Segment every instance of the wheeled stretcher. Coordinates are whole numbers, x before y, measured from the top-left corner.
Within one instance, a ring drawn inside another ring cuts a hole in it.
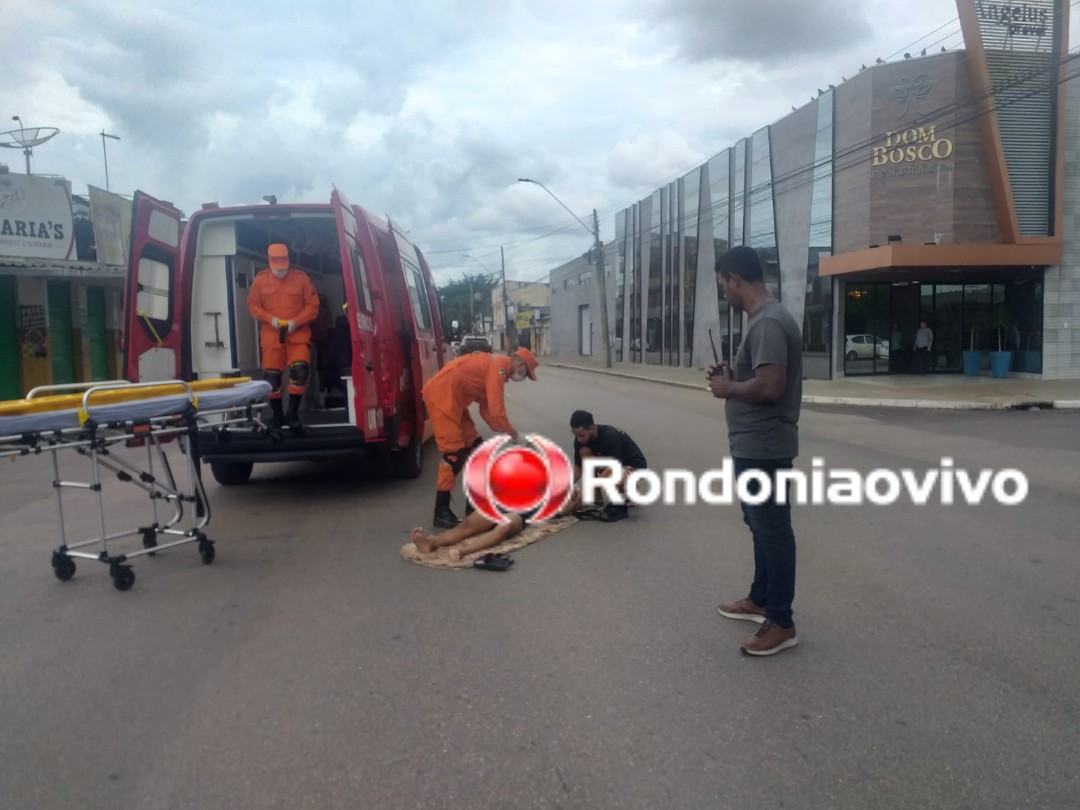
[[[204,564],[211,564],[215,556],[214,543],[203,533],[210,520],[210,508],[200,477],[199,426],[211,422],[215,427],[256,422],[255,408],[271,391],[269,383],[248,378],[228,378],[193,382],[132,383],[116,381],[34,388],[23,400],[0,402],[0,458],[51,453],[61,544],[52,552],[52,566],[56,577],[64,582],[74,577],[77,558],[107,563],[115,587],[123,592],[131,588],[136,578],[128,560],[194,541]],[[144,490],[150,498],[149,523],[107,535],[102,475],[109,473]],[[68,543],[62,495],[65,489],[89,490],[95,495],[99,536]],[[60,457],[69,451],[89,460],[89,481],[61,480]],[[187,470],[183,487],[177,482],[164,447],[175,440],[186,460]],[[142,535],[142,548],[112,554],[109,546],[119,539]],[[171,506],[173,512],[163,522],[159,520],[159,500]],[[145,467],[133,462],[145,447]],[[186,503],[189,507],[189,528],[182,528]]]

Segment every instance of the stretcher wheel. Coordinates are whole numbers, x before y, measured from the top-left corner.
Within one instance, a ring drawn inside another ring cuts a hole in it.
[[[112,571],[112,575],[114,587],[120,591],[127,591],[133,586],[135,579],[135,573],[130,567],[124,566],[115,566]]]
[[[62,554],[55,554],[52,561],[55,576],[61,581],[68,581],[73,577],[76,571],[76,565],[74,560]]]
[[[204,539],[199,542],[199,552],[202,562],[207,565],[212,564],[215,558],[215,548],[213,542],[209,540]]]

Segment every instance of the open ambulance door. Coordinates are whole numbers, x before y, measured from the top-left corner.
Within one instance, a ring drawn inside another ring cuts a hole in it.
[[[433,319],[433,338],[437,356],[436,372],[443,367],[450,358],[446,356],[446,342],[443,327],[442,314],[429,265],[419,248],[415,248],[422,270],[430,308],[434,314]]]
[[[353,209],[342,193],[335,188],[331,200],[337,223],[347,310],[352,346],[352,385],[350,409],[355,412],[357,426],[362,430],[366,441],[380,439],[384,426],[384,415],[378,400],[378,394],[375,340],[375,324],[367,268],[357,241],[357,225]]]
[[[441,347],[436,343],[437,315],[438,310],[433,310],[428,293],[428,288],[418,251],[399,226],[387,216],[387,221],[394,238],[400,263],[398,268],[387,268],[387,273],[400,272],[404,276],[410,304],[405,308],[412,323],[414,338],[411,344],[411,363],[417,414],[425,415],[422,393],[423,386],[441,369]]]
[[[169,203],[157,200],[137,190],[133,202],[129,256],[125,290],[124,321],[124,375],[132,382],[147,382],[180,379],[182,371],[182,342],[184,333],[179,261],[182,213]]]

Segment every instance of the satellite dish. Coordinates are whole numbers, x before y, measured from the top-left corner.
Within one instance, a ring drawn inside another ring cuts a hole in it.
[[[18,116],[13,116],[13,120],[19,121],[20,125],[19,129],[0,133],[0,147],[13,148],[22,148],[26,159],[26,174],[31,175],[31,165],[30,160],[33,147],[41,144],[49,140],[59,133],[59,129],[54,127],[35,127],[27,128],[23,127]]]

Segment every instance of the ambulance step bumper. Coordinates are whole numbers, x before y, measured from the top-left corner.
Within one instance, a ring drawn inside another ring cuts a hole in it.
[[[362,457],[367,455],[373,447],[365,443],[363,434],[355,428],[321,428],[312,425],[299,434],[285,427],[277,436],[263,432],[255,433],[248,431],[201,431],[199,439],[201,455],[204,461],[269,463],[327,459],[338,457]]]

